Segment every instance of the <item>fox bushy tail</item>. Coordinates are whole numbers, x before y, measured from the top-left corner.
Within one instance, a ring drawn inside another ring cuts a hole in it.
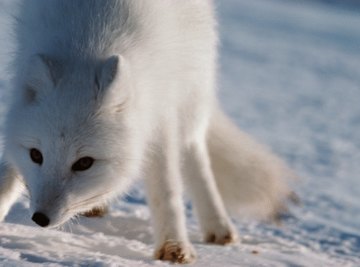
[[[241,215],[245,214],[262,218],[275,218],[285,207],[284,202],[291,194],[288,185],[287,178],[293,174],[283,162],[265,147],[243,132],[217,107],[212,116],[207,138],[209,152],[213,171],[217,185],[225,205],[230,213],[234,215]]]

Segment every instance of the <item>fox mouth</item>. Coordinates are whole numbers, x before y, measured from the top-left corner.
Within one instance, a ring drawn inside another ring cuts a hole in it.
[[[105,205],[98,205],[100,206],[96,206],[91,209],[87,210],[87,211],[74,214],[69,214],[62,216],[62,218],[59,222],[53,223],[53,219],[52,221],[45,213],[41,212],[38,211],[33,214],[31,219],[39,226],[44,228],[53,229],[59,228],[72,218],[78,216],[89,217],[87,218],[104,217],[108,212],[108,207]]]
[[[34,223],[41,227],[51,229],[55,228],[59,228],[72,218],[81,216],[90,217],[102,217],[109,211],[106,204],[110,196],[107,191],[102,193],[90,196],[90,197],[75,202],[71,202],[70,200],[63,200],[65,206],[60,206],[58,201],[53,202],[50,206],[48,205],[43,205],[31,208],[34,213],[33,213],[31,218]]]
[[[60,217],[62,218],[58,219],[54,219],[48,216],[47,214],[40,211],[35,211],[31,218],[33,222],[35,222],[38,226],[49,229],[56,229],[62,226],[63,225],[73,217],[77,215],[75,214],[66,214]]]

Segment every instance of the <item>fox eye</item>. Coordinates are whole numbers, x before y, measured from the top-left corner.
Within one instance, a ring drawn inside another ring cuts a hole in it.
[[[90,157],[85,157],[81,158],[72,165],[72,171],[84,171],[88,169],[93,165],[94,161],[94,159]]]
[[[38,150],[34,148],[33,148],[31,149],[30,150],[30,157],[33,162],[39,165],[42,165],[43,161],[43,157],[41,152]]]

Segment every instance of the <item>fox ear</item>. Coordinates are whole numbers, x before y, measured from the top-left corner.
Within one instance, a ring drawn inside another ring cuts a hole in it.
[[[54,88],[58,80],[57,73],[58,73],[59,65],[55,60],[51,59],[47,56],[42,54],[36,54],[30,57],[29,66],[26,78],[25,89],[25,99],[27,103],[31,103],[38,100],[39,95],[46,93]]]
[[[123,105],[126,101],[129,95],[130,90],[129,67],[126,61],[122,56],[118,55],[114,55],[109,58],[103,62],[97,70],[95,80],[96,87],[98,91],[98,96],[100,93],[104,105],[118,111],[122,110]]]
[[[118,56],[113,56],[109,58],[104,62],[103,62],[101,66],[96,73],[95,82],[98,90],[102,91],[109,87],[118,75],[118,71],[120,62],[120,57]]]

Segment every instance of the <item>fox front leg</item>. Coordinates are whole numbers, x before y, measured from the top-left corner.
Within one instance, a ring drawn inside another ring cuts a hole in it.
[[[187,236],[184,208],[182,197],[182,186],[180,174],[180,165],[178,151],[175,140],[169,140],[165,144],[158,147],[155,154],[151,156],[146,172],[147,199],[151,212],[154,230],[155,248],[154,258],[167,261],[175,263],[189,263],[195,261],[195,252]]]
[[[0,221],[3,221],[5,217],[8,213],[11,207],[21,193],[22,186],[20,178],[14,169],[8,164],[4,162],[0,162]]]

